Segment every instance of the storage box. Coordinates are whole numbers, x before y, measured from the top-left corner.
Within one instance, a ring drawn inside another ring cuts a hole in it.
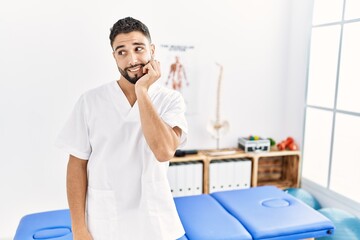
[[[266,152],[270,150],[270,140],[266,139],[250,140],[247,138],[243,138],[243,137],[238,139],[238,147],[246,152]]]

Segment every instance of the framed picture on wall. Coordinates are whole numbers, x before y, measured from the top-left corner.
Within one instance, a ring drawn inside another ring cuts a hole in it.
[[[157,57],[161,64],[162,77],[161,78],[161,84],[167,87],[180,92],[183,96],[185,100],[187,106],[187,110],[186,114],[191,115],[196,114],[197,110],[197,97],[196,93],[198,89],[197,88],[197,80],[196,82],[198,68],[197,67],[195,46],[191,45],[169,44],[161,44],[157,51]]]

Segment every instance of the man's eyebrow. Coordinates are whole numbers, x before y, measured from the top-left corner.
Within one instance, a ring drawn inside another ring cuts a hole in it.
[[[145,43],[139,42],[135,42],[133,43],[132,44],[132,45],[139,46],[145,46]],[[113,50],[115,51],[119,49],[119,48],[123,48],[126,46],[124,45],[120,45],[118,46]]]
[[[113,50],[115,51],[120,48],[122,48],[126,46],[124,45],[120,45],[118,46]]]

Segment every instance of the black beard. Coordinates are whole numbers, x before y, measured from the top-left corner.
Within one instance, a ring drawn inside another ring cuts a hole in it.
[[[142,76],[135,75],[134,77],[130,77],[127,70],[132,67],[140,66],[144,67],[146,65],[144,64],[139,64],[132,66],[124,69],[124,70],[119,67],[118,68],[122,76],[131,83],[134,84],[139,80]]]

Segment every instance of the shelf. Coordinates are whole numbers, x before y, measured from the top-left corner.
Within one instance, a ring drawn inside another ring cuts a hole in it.
[[[275,186],[281,189],[284,189],[294,187],[295,183],[291,181],[285,180],[283,181],[270,181],[258,182],[258,186]]]
[[[200,153],[196,154],[187,155],[183,157],[175,157],[170,160],[170,162],[182,162],[201,160],[202,162],[205,158],[206,160],[206,156]]]
[[[235,149],[209,150],[199,150],[199,154],[187,155],[183,157],[176,157],[170,160],[173,162],[178,162],[199,161],[203,161],[203,190],[205,194],[209,193],[209,169],[211,161],[218,160],[222,160],[244,158],[251,160],[252,164],[251,175],[251,187],[269,185],[273,185],[283,189],[291,187],[299,187],[300,181],[300,151],[277,151],[250,153],[245,153],[243,150],[234,148]]]

